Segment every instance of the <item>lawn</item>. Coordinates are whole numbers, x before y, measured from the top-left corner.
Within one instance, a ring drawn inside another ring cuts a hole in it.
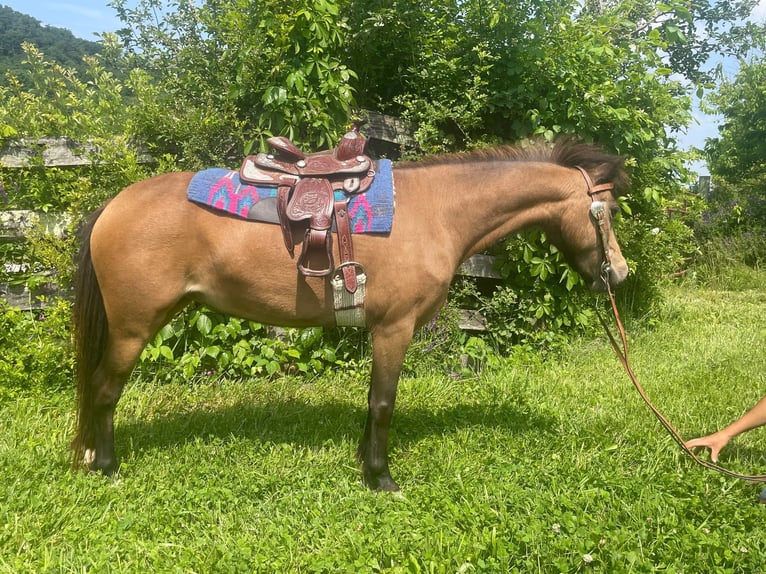
[[[683,455],[645,408],[604,339],[577,342],[559,356],[516,358],[497,371],[461,379],[432,375],[402,379],[391,439],[392,473],[404,490],[396,495],[371,493],[362,485],[354,454],[364,424],[366,384],[342,374],[313,380],[286,377],[273,381],[192,381],[163,384],[139,380],[129,385],[117,411],[116,438],[123,465],[117,478],[71,473],[68,448],[73,431],[73,392],[19,398],[0,407],[0,572],[766,572],[765,506],[757,504],[760,487],[724,477],[698,467]],[[659,322],[630,333],[633,367],[652,398],[686,437],[711,431],[738,416],[765,392],[766,289],[734,292],[675,287],[668,290]],[[736,439],[722,454],[721,463],[737,471],[766,472],[766,431],[760,428]]]

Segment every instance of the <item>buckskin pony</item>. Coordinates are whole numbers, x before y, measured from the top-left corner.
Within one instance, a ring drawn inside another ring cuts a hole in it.
[[[357,453],[365,483],[374,490],[396,491],[399,487],[390,474],[387,451],[389,432],[403,358],[415,331],[430,320],[446,301],[449,285],[461,262],[511,233],[533,226],[539,226],[595,291],[624,281],[629,270],[608,220],[618,208],[614,196],[628,184],[622,159],[577,140],[563,139],[553,146],[499,147],[394,165],[396,201],[393,225],[389,234],[356,235],[353,255],[366,271],[365,321],[372,340],[372,366],[366,423]],[[227,314],[287,328],[336,325],[329,277],[303,277],[286,250],[280,226],[239,219],[190,202],[185,193],[193,173],[168,173],[130,185],[93,215],[84,228],[75,295],[78,406],[76,435],[72,444],[76,465],[111,475],[118,467],[114,446],[114,412],[122,391],[144,346],[172,317],[193,301]],[[599,226],[590,209],[598,203],[602,206]]]

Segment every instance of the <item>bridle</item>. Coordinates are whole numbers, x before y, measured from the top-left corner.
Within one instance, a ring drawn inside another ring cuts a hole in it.
[[[599,237],[601,242],[604,260],[601,269],[601,275],[608,286],[608,276],[611,269],[611,255],[609,245],[609,237],[611,230],[611,224],[609,215],[607,212],[607,206],[605,202],[597,199],[597,195],[604,192],[612,192],[614,188],[614,183],[604,183],[597,185],[594,184],[590,176],[584,168],[576,166],[585,180],[587,187],[587,194],[591,199],[590,214],[593,219],[599,233]]]
[[[630,366],[628,359],[628,349],[626,333],[619,314],[614,295],[609,279],[609,273],[611,269],[611,258],[609,244],[609,236],[611,229],[610,219],[605,202],[598,200],[595,196],[602,192],[612,192],[614,188],[613,183],[606,183],[594,185],[590,176],[581,166],[576,166],[585,180],[587,187],[587,192],[592,201],[590,209],[590,213],[598,230],[603,252],[604,260],[601,267],[601,277],[604,282],[620,337],[621,345],[619,345],[608,324],[597,308],[597,315],[605,330],[612,346],[620,362],[637,391],[645,403],[657,419],[683,451],[691,457],[697,464],[730,477],[757,483],[766,481],[766,475],[747,475],[734,472],[722,467],[717,464],[700,458],[688,447],[680,434],[659,410],[652,403]]]

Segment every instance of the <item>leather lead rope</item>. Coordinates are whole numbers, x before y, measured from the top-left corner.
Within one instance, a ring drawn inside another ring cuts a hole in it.
[[[698,464],[708,469],[713,470],[729,477],[745,480],[755,483],[766,482],[766,475],[749,475],[733,472],[715,463],[702,459],[686,446],[680,434],[653,404],[630,367],[628,359],[628,351],[626,333],[620,318],[613,293],[607,275],[604,278],[612,309],[622,344],[621,348],[604,318],[597,309],[597,314],[604,328],[621,364],[641,397],[657,419],[665,428],[677,444]]]
[[[608,324],[597,308],[597,315],[622,366],[642,399],[657,419],[683,451],[702,467],[715,471],[732,478],[740,479],[755,483],[766,482],[766,475],[749,475],[733,472],[715,463],[702,459],[686,446],[684,441],[680,434],[666,418],[653,404],[632,370],[628,360],[628,349],[626,333],[619,314],[612,289],[609,280],[609,274],[611,262],[608,243],[609,237],[609,221],[606,215],[606,206],[594,197],[601,192],[612,191],[613,185],[609,183],[594,185],[592,179],[586,170],[580,166],[575,166],[582,175],[587,185],[587,192],[592,201],[591,208],[591,214],[598,229],[604,255],[604,262],[602,266],[602,278],[605,284],[622,345],[618,344]],[[759,498],[762,503],[766,503],[766,487]]]

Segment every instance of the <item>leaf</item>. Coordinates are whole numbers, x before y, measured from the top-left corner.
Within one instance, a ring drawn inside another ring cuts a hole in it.
[[[167,324],[160,330],[155,340],[155,344],[157,345],[174,337],[175,333],[174,329],[172,324]]]
[[[169,347],[165,345],[161,345],[159,349],[160,354],[166,359],[170,361],[174,361],[174,357],[173,350]]]
[[[649,186],[644,189],[644,197],[646,201],[651,203],[658,204],[660,201],[661,195],[660,197],[660,192],[656,187]]]
[[[628,198],[624,196],[621,196],[616,199],[621,211],[630,216],[633,214],[631,206],[630,206]]]
[[[218,357],[221,352],[221,347],[216,345],[206,347],[201,350],[200,355],[204,357],[204,356],[208,356],[214,359],[218,358]]]
[[[207,335],[211,332],[213,324],[211,319],[204,313],[200,313],[197,317],[196,323],[196,327],[199,332],[204,335]]]

